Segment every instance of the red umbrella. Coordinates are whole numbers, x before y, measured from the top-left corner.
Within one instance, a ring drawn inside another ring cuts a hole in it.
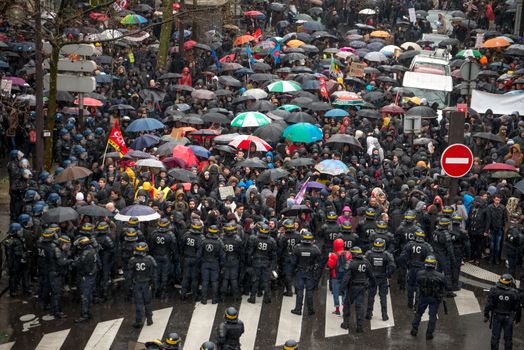
[[[390,104],[381,108],[380,111],[381,113],[398,114],[405,114],[405,110],[400,107],[394,104]]]
[[[256,136],[250,135],[239,135],[232,140],[229,145],[238,149],[249,150],[252,143],[256,146],[256,151],[262,151],[266,152],[272,149],[270,145],[267,142]]]
[[[254,10],[249,10],[251,11],[246,11],[244,12],[244,16],[250,17],[263,16],[265,15],[262,12]]]
[[[173,150],[173,158],[177,158],[180,162],[181,161],[185,162],[187,168],[198,165],[198,160],[191,149],[188,147],[180,145],[177,145]]]
[[[229,62],[227,61],[232,62],[235,58],[235,54],[231,54],[227,55],[221,58],[220,61],[222,63]]]
[[[189,50],[193,48],[197,43],[197,42],[193,40],[188,40],[190,41],[186,41],[183,46],[185,50]]]
[[[102,22],[105,21],[109,20],[109,17],[106,15],[102,13],[96,12],[91,12],[89,15],[89,17],[93,20]]]
[[[84,106],[97,107],[103,106],[103,103],[99,100],[93,98],[85,97],[84,96],[83,101]],[[79,98],[75,99],[74,104],[79,105]]]
[[[508,164],[502,163],[493,163],[485,166],[484,166],[482,170],[491,171],[517,171],[517,169],[513,166]]]

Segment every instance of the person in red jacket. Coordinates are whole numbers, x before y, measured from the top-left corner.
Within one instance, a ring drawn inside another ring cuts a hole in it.
[[[342,299],[344,299],[345,295],[344,291],[340,291],[340,283],[343,277],[344,270],[344,266],[347,261],[351,260],[352,256],[349,251],[344,251],[344,243],[343,239],[339,238],[333,242],[333,252],[330,253],[328,259],[328,266],[331,272],[330,275],[332,291],[334,302],[335,309],[334,313],[337,315],[340,315],[340,295],[342,292]]]
[[[183,85],[191,86],[192,88],[192,79],[189,68],[188,67],[184,67],[181,75],[183,76],[180,78],[179,79],[178,84]]]

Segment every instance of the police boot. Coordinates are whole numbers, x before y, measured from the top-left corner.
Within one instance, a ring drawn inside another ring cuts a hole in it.
[[[89,320],[89,316],[84,314],[85,315],[83,315],[79,318],[75,319],[74,323],[80,323],[87,322]]]
[[[293,296],[293,292],[291,287],[286,287],[286,289],[283,295],[287,297],[289,297]]]
[[[270,304],[272,300],[270,295],[267,295],[265,292],[264,296],[263,301],[265,304]]]
[[[343,329],[349,330],[349,324],[344,322],[340,324],[340,327]]]
[[[365,317],[367,320],[371,320],[373,315],[373,314],[372,310],[368,309]]]
[[[364,331],[363,332],[363,327],[361,326],[357,326],[356,331],[358,333],[363,333]]]
[[[310,316],[315,314],[315,310],[313,309],[308,309],[308,315]]]
[[[206,305],[207,304],[207,300],[204,296],[201,300],[201,304]]]
[[[419,331],[415,328],[412,328],[411,332],[409,333],[413,336],[416,337],[418,332]]]
[[[385,321],[389,320],[389,318],[387,314],[387,309],[382,309],[381,312],[382,310],[381,314],[382,312],[382,320]]]
[[[247,302],[248,300],[248,303],[255,304],[256,300],[256,297],[253,295],[252,295],[248,298]]]
[[[297,307],[291,310],[292,315],[293,314],[298,315],[302,315],[302,309]]]
[[[133,328],[137,328],[135,329],[141,328],[143,327],[143,323],[137,320],[133,323],[132,327],[133,325]]]
[[[148,317],[146,322],[147,326],[149,326],[153,325],[153,320],[151,316],[149,319]]]
[[[426,339],[428,340],[432,340],[433,338],[433,333],[428,333],[430,332],[426,333]]]

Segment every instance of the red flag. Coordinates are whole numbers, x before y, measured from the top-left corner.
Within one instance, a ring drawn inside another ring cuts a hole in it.
[[[324,77],[319,77],[320,85],[320,92],[323,97],[327,99],[329,96],[329,95],[325,79]]]
[[[123,156],[124,155],[128,153],[128,151],[119,126],[118,121],[119,120],[115,120],[114,125],[109,135],[108,143],[117,151]]]
[[[253,37],[257,40],[262,36],[262,32],[261,28],[258,28],[253,35]]]

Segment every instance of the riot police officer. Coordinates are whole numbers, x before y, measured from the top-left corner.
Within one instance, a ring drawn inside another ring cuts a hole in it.
[[[522,227],[520,223],[520,216],[517,214],[511,216],[509,222],[509,226],[507,234],[507,238],[504,243],[508,266],[508,273],[513,276],[515,276],[516,272],[517,263],[522,256],[522,253],[524,249],[524,235],[522,232]]]
[[[24,292],[29,294],[30,290],[29,279],[28,258],[27,256],[25,240],[23,236],[23,227],[18,223],[11,223],[9,226],[9,236],[4,242],[8,272],[9,272],[9,289],[11,297],[15,297],[17,293],[18,287],[21,283]]]
[[[299,349],[298,344],[298,342],[292,339],[290,339],[286,341],[283,347],[283,350],[297,350]]]
[[[346,298],[344,299],[343,316],[343,322],[340,327],[344,329],[349,329],[350,309],[351,305],[355,304],[356,310],[356,330],[358,334],[363,332],[364,311],[365,293],[368,288],[369,282],[375,283],[371,264],[363,255],[362,249],[356,245],[350,251],[352,255],[352,259],[346,262],[345,271],[341,284],[341,289],[346,291]]]
[[[294,274],[293,259],[293,248],[300,242],[301,236],[296,232],[294,222],[287,218],[282,224],[285,232],[278,242],[278,249],[279,251],[278,256],[280,261],[282,277],[285,289],[284,296],[293,296],[292,287]]]
[[[357,245],[358,243],[358,237],[352,228],[352,223],[348,221],[344,221],[340,226],[340,231],[339,238],[341,238],[344,242],[344,250],[345,250],[349,251],[352,247]]]
[[[370,235],[370,245],[373,246],[377,238],[381,238],[384,239],[386,248],[387,251],[392,253],[394,250],[394,237],[392,233],[388,231],[388,227],[387,223],[381,220],[380,220],[376,222],[376,229],[374,233]]]
[[[143,325],[142,309],[145,308],[145,314],[148,326],[153,324],[151,302],[151,284],[154,284],[156,277],[157,264],[154,258],[148,254],[148,245],[144,242],[138,242],[135,248],[133,257],[129,260],[128,267],[133,285],[133,291],[135,303],[135,321],[133,325],[134,328],[141,328]]]
[[[219,325],[217,333],[217,344],[221,350],[240,350],[240,338],[244,332],[244,325],[242,321],[238,319],[238,313],[237,309],[233,307],[230,307],[226,309],[224,316],[224,321]]]
[[[387,249],[387,242],[382,238],[376,238],[373,244],[373,248],[365,253],[365,257],[371,264],[373,273],[375,280],[370,282],[368,290],[368,305],[366,319],[371,319],[373,314],[373,308],[376,294],[378,289],[380,299],[382,318],[383,321],[387,321],[389,318],[387,314],[387,297],[389,285],[388,279],[394,272],[396,268],[393,256]]]
[[[183,262],[182,269],[183,276],[182,279],[181,296],[184,301],[187,296],[187,291],[191,288],[194,302],[198,300],[198,287],[200,272],[200,265],[198,259],[198,253],[204,237],[202,236],[203,223],[199,220],[192,220],[190,229],[183,235],[180,245]]]
[[[271,303],[270,285],[269,284],[271,271],[276,268],[277,258],[277,245],[274,239],[269,236],[269,226],[264,223],[257,223],[256,225],[257,235],[251,236],[248,243],[248,251],[247,255],[248,259],[248,265],[252,267],[253,271],[253,281],[248,302],[252,303],[256,303],[256,296],[260,289],[264,294],[264,303]]]
[[[203,240],[197,255],[198,259],[201,263],[201,276],[202,280],[201,289],[202,294],[201,299],[201,304],[207,304],[208,294],[208,287],[211,283],[212,293],[212,303],[215,304],[219,302],[219,285],[220,269],[224,262],[225,256],[224,246],[222,242],[219,238],[219,228],[215,225],[213,225],[208,228],[206,236]]]
[[[432,244],[435,256],[438,262],[437,268],[439,272],[443,272],[446,279],[448,290],[447,296],[450,297],[456,296],[450,291],[451,287],[452,276],[451,272],[455,267],[455,259],[451,237],[449,230],[451,224],[451,220],[445,216],[438,221],[435,231],[433,233]]]
[[[359,245],[363,251],[367,251],[370,246],[370,237],[375,233],[377,228],[376,223],[376,211],[373,207],[368,207],[365,212],[365,218],[359,225],[357,229],[357,234],[359,238]]]
[[[462,216],[456,214],[452,216],[452,226],[450,231],[450,235],[453,248],[454,258],[455,263],[452,268],[451,290],[460,290],[459,283],[459,278],[461,266],[461,263],[464,257],[469,257],[471,252],[470,245],[469,237],[466,231],[461,228],[463,220]]]
[[[416,280],[418,272],[424,267],[424,262],[426,257],[433,254],[433,249],[431,245],[425,241],[425,234],[422,230],[418,229],[415,233],[415,241],[411,241],[406,245],[404,247],[399,257],[399,261],[401,265],[406,267],[408,272],[407,301],[408,308],[413,308],[414,298],[416,287]]]
[[[80,283],[81,301],[81,317],[77,319],[74,322],[79,323],[87,321],[92,318],[91,310],[93,299],[93,295],[95,291],[97,273],[100,266],[100,259],[97,252],[91,243],[91,239],[87,237],[81,237],[77,242],[77,246],[79,250],[78,254],[75,258],[73,265],[77,270]]]
[[[181,349],[181,346],[182,340],[178,333],[173,332],[173,333],[168,334],[164,341],[163,348],[161,349],[166,350],[177,350]]]
[[[63,287],[63,282],[68,273],[68,266],[73,262],[69,257],[71,245],[71,240],[67,235],[62,235],[57,239],[58,248],[54,248],[53,255],[54,265],[57,268],[50,272],[50,276],[49,279],[51,283],[51,296],[53,315],[57,318],[63,318],[67,317],[63,312],[61,304],[62,291]]]
[[[435,256],[429,254],[424,261],[424,269],[417,272],[416,282],[418,290],[417,297],[417,303],[415,316],[412,323],[411,335],[416,336],[418,332],[418,328],[420,324],[422,315],[428,307],[429,320],[426,335],[426,339],[431,340],[436,326],[438,308],[442,300],[443,294],[446,289],[446,283],[445,276],[441,273],[436,271],[437,260]]]
[[[155,260],[157,264],[157,279],[155,284],[156,286],[156,297],[160,297],[165,294],[166,290],[165,290],[172,267],[172,262],[174,259],[176,254],[177,246],[176,238],[170,227],[170,221],[166,218],[161,218],[158,222],[158,228],[151,234],[149,246],[151,255]]]
[[[240,299],[239,280],[240,267],[244,264],[243,257],[243,250],[244,244],[237,232],[237,226],[234,222],[230,222],[223,225],[224,234],[223,241],[225,253],[225,258],[222,270],[222,281],[221,292],[224,297],[228,292],[228,288],[231,288],[231,292],[235,300]]]
[[[50,280],[51,273],[57,270],[55,257],[56,245],[54,241],[56,237],[55,232],[49,229],[44,230],[36,244],[38,257],[37,259],[38,275],[38,300],[44,310],[49,310],[50,306],[52,289],[53,286]]]
[[[491,320],[490,327],[492,331],[491,342],[491,350],[499,350],[499,342],[502,331],[504,332],[504,350],[512,350],[513,323],[520,323],[522,303],[521,297],[515,286],[513,277],[509,274],[505,274],[500,277],[495,287],[490,289],[487,299],[487,303],[484,309],[484,322]]]
[[[409,210],[404,215],[404,219],[399,226],[395,234],[395,257],[397,260],[398,271],[397,274],[397,282],[400,288],[400,290],[404,290],[406,285],[406,277],[407,273],[406,266],[398,261],[398,259],[406,244],[411,241],[415,241],[415,232],[421,229],[415,223],[416,216],[415,212]]]
[[[321,226],[320,231],[323,236],[324,240],[322,247],[322,265],[325,266],[331,249],[333,245],[334,240],[338,238],[338,233],[339,235],[340,228],[337,222],[337,214],[333,211],[327,212],[325,223]]]
[[[125,298],[129,299],[131,295],[132,291],[132,281],[130,277],[132,272],[128,268],[129,264],[128,264],[134,253],[136,245],[141,242],[143,242],[143,238],[139,236],[139,235],[135,228],[131,227],[125,227],[124,232],[123,239],[120,245],[120,254],[122,265],[124,269],[124,288],[126,292]]]
[[[109,236],[109,225],[106,221],[102,221],[97,224],[95,238],[98,244],[101,263],[101,270],[97,277],[98,277],[97,284],[97,289],[99,293],[99,298],[102,300],[106,300],[108,296],[109,285],[114,258],[115,246],[113,240]]]
[[[315,314],[313,303],[313,291],[316,284],[317,276],[321,267],[321,253],[318,247],[313,242],[313,234],[305,229],[302,233],[302,238],[300,243],[293,248],[293,260],[292,265],[295,271],[295,281],[296,301],[295,308],[290,312],[297,315],[302,315],[302,310],[304,295],[304,289],[306,289],[306,302],[309,316]]]

